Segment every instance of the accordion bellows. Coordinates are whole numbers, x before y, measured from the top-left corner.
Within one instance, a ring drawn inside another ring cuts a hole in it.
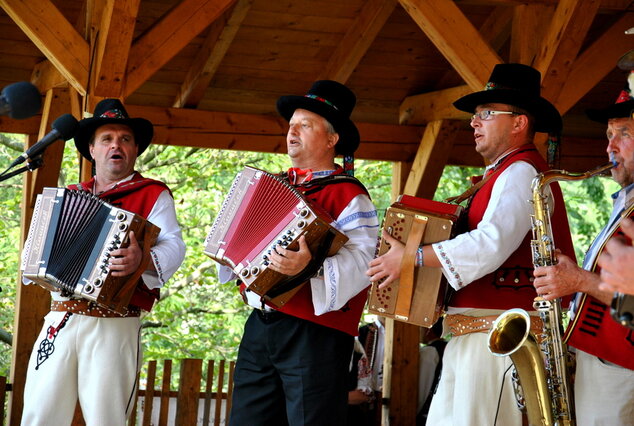
[[[25,277],[53,292],[60,292],[63,296],[84,298],[117,312],[124,313],[140,277],[149,262],[149,248],[154,244],[160,229],[136,214],[113,206],[87,192],[60,188],[44,188],[43,193],[37,196],[28,236],[25,242],[21,268]],[[112,277],[108,266],[111,251],[127,246],[130,230],[134,232],[143,253],[141,265],[137,272],[125,277]]]
[[[328,255],[333,255],[341,248],[348,238],[329,224],[333,220],[325,213],[305,200],[302,194],[285,181],[274,175],[252,167],[247,167],[236,176],[206,239],[204,253],[218,262],[231,268],[234,272],[247,286],[248,290],[253,291],[274,305],[282,306],[295,292],[290,292],[283,297],[270,298],[268,293],[289,277],[274,271],[268,267],[270,254],[277,244],[292,250],[297,249],[299,236],[304,235],[312,254],[315,255],[322,241],[329,236],[333,239],[328,249]]]

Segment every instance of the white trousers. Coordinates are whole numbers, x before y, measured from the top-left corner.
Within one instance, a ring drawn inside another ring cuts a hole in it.
[[[606,363],[593,355],[577,350],[576,361],[576,371],[574,389],[577,426],[619,426],[634,425],[634,371],[618,366]]]
[[[140,321],[139,317],[119,318],[99,318],[73,314],[55,338],[50,356],[37,367],[40,344],[46,337],[49,326],[58,327],[66,312],[49,312],[45,318],[44,326],[36,341],[29,363],[25,388],[22,425],[34,426],[41,425],[70,425],[78,398],[87,426],[124,426],[134,404],[133,397],[136,385],[136,376],[141,364]]]
[[[492,355],[488,349],[488,334],[480,332],[451,338],[445,349],[441,377],[438,388],[432,399],[427,424],[437,426],[445,425],[450,426],[505,426],[522,425],[522,415],[517,406],[511,379],[512,374],[509,368],[512,364],[510,357],[500,357]]]

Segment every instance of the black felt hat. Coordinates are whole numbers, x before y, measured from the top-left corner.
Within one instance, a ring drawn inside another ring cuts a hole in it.
[[[302,96],[281,96],[277,102],[277,110],[288,122],[296,109],[304,109],[315,113],[323,117],[332,124],[335,130],[339,135],[339,141],[335,147],[336,153],[344,155],[352,155],[358,147],[360,142],[360,137],[357,127],[349,118],[356,103],[356,97],[352,91],[344,85],[335,81],[327,80],[321,80],[314,83],[306,95]]]
[[[603,109],[590,109],[585,112],[591,120],[606,124],[609,119],[618,118],[623,118],[632,117],[634,110],[634,99],[633,95],[634,87],[634,70],[631,70],[628,78],[628,82],[625,87],[620,93],[615,104],[609,106]]]
[[[452,103],[459,110],[471,113],[475,112],[476,106],[493,103],[500,103],[514,106],[525,110],[535,118],[535,130],[539,132],[554,133],[560,133],[562,126],[561,116],[553,104],[541,96],[541,76],[540,72],[529,66],[521,64],[498,64],[494,68],[484,90],[467,95]]]
[[[153,137],[153,126],[151,122],[142,118],[130,118],[123,104],[117,99],[104,99],[97,104],[95,108],[93,117],[83,119],[79,121],[79,129],[75,135],[74,140],[76,147],[82,156],[92,161],[89,149],[89,143],[95,132],[99,127],[108,124],[121,124],[130,127],[134,133],[135,141],[138,147],[138,155],[142,154],[150,144]]]

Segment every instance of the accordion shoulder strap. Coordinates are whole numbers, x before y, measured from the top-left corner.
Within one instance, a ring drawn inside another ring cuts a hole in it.
[[[312,180],[307,183],[301,185],[302,190],[304,195],[307,196],[312,194],[321,190],[326,186],[332,184],[347,183],[351,183],[356,185],[363,189],[363,190],[367,195],[368,192],[364,185],[356,178],[348,175],[342,174],[332,174],[325,177]]]

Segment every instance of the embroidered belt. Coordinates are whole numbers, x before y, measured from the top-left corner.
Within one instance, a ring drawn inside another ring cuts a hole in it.
[[[458,314],[453,314],[451,315],[446,315],[444,322],[445,327],[449,330],[454,337],[477,332],[488,332],[491,328],[493,322],[497,319],[499,315],[493,315],[477,317]],[[543,325],[541,318],[534,316],[530,316],[530,329],[533,334],[538,336],[542,333]]]
[[[93,302],[85,299],[73,299],[66,301],[57,301],[53,300],[51,304],[51,311],[55,311],[70,312],[74,314],[96,317],[111,318],[136,317],[140,316],[140,308],[130,306],[125,314],[120,314],[100,306]]]

